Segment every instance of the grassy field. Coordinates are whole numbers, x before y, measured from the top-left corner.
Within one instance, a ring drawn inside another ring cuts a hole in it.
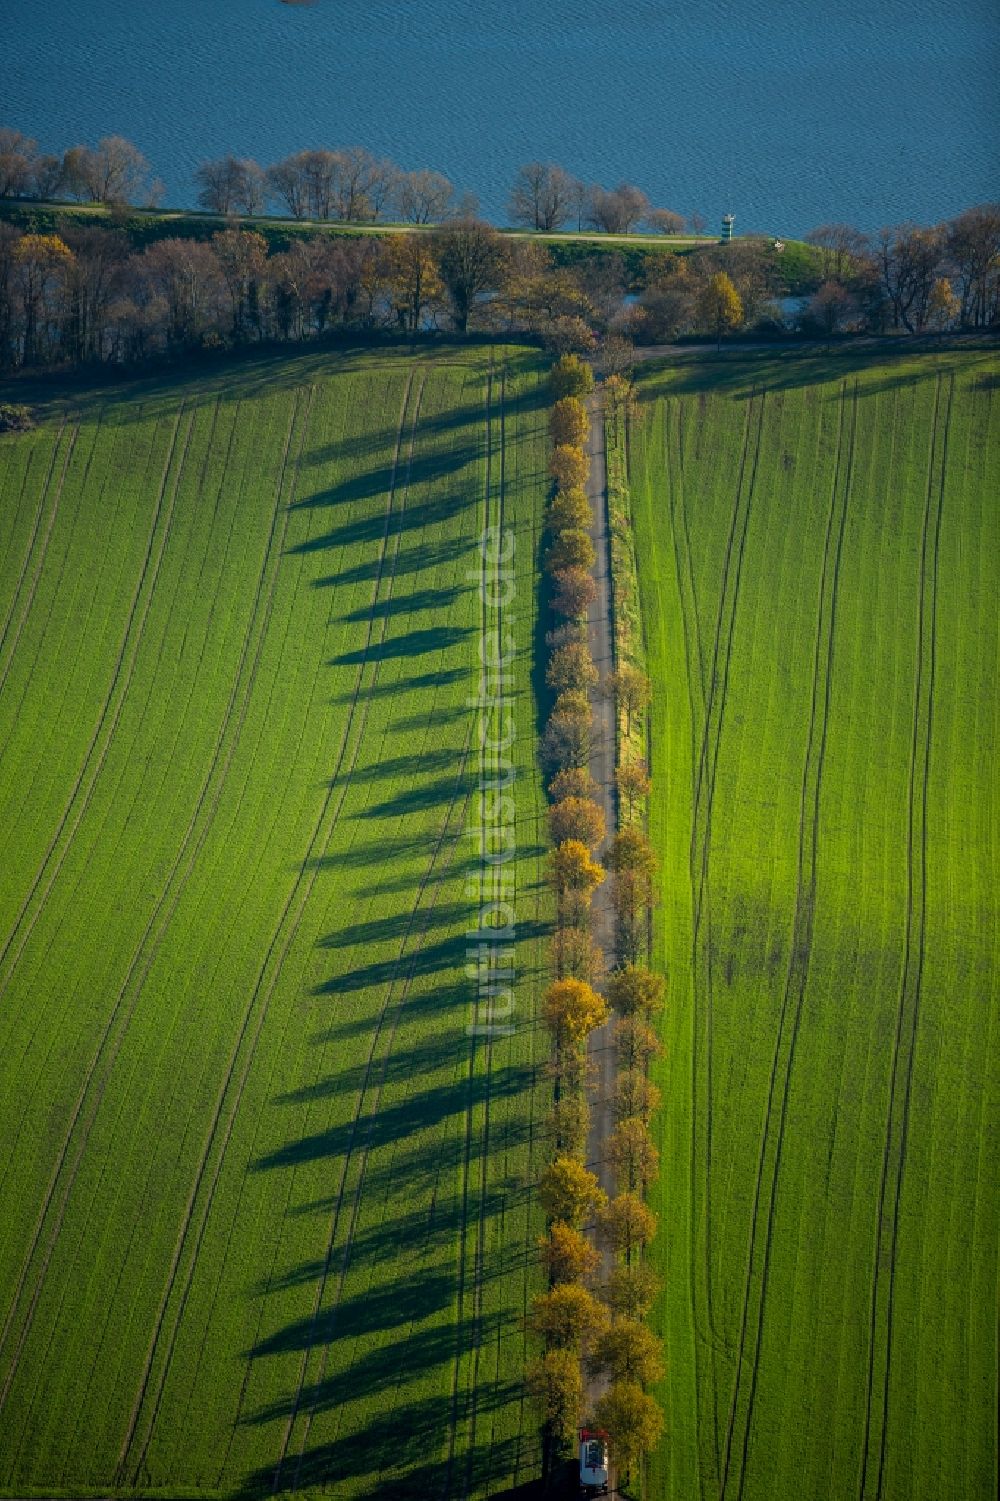
[[[655,840],[664,858],[655,945],[668,977],[659,1250],[667,1285],[658,1316],[668,1340],[667,1440],[652,1469],[652,1497],[741,1501],[985,1501],[997,1491],[998,1047],[1000,810],[997,657],[1000,584],[1000,364],[995,355],[949,354],[906,360],[846,352],[841,356],[739,357],[644,372],[629,446],[645,624],[655,695],[652,729]]]
[[[547,900],[539,881],[544,812],[534,763],[531,659],[538,521],[545,483],[545,395],[536,361],[521,350],[385,353],[252,360],[203,374],[52,397],[36,433],[0,438],[0,1488],[6,1494],[319,1492],[344,1497],[484,1496],[537,1470],[536,1421],[522,1402],[523,1311],[536,1282],[537,1211],[525,1186],[536,1170],[542,1041],[531,1024]],[[469,705],[479,674],[481,534],[488,524],[517,534],[517,594],[502,623],[516,634],[517,1010],[512,1031],[479,1037],[464,935],[476,916],[477,718]]]

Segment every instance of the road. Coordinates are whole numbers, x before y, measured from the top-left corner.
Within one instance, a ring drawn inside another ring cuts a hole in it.
[[[597,392],[587,401],[590,420],[589,453],[591,467],[588,489],[592,512],[591,534],[596,552],[594,575],[598,592],[588,614],[589,647],[602,681],[614,670],[604,419],[602,396]],[[589,1091],[590,1119],[588,1141],[588,1166],[596,1173],[603,1189],[610,1197],[616,1188],[605,1148],[613,1126],[613,1095],[615,1079],[615,1058],[611,1022],[591,1033],[587,1050],[596,1074]],[[595,739],[590,765],[605,816],[609,840],[617,828],[614,708],[600,686],[590,694],[595,723]],[[604,952],[609,968],[614,962],[614,929],[610,882],[605,882],[595,893],[593,901],[594,936]],[[607,1384],[603,1377],[589,1378],[584,1392],[588,1416]],[[604,1272],[611,1270],[611,1257],[604,1253]],[[614,1493],[614,1476],[612,1471],[611,1488]]]

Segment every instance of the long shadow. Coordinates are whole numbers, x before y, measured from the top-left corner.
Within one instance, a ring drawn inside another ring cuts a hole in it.
[[[329,949],[356,947],[370,947],[377,944],[406,938],[413,926],[413,914],[409,911],[399,911],[388,915],[346,925],[322,937],[318,942],[318,946]],[[437,905],[422,916],[422,930],[451,926],[468,917],[468,905],[463,903],[451,902]]]
[[[391,680],[381,680],[366,688],[366,697],[373,700],[391,696],[398,697],[402,691],[412,693],[424,688],[447,685],[461,680],[466,681],[469,675],[467,667],[457,667],[418,674],[408,675],[404,684]],[[332,698],[330,703],[349,703],[354,701],[355,695],[353,690]],[[371,770],[366,774],[375,775],[389,774]],[[439,712],[436,707],[433,712],[435,720],[439,720]],[[449,752],[450,761],[455,757]],[[398,728],[401,721],[395,721]]]
[[[367,469],[305,499],[292,503],[288,509],[318,508],[338,505],[388,494],[401,477],[395,464],[385,464],[372,469]],[[473,445],[463,445],[441,452],[415,454],[405,467],[405,477],[411,489],[455,474],[476,460],[478,449]],[[321,539],[305,541],[288,551],[295,553],[309,552],[323,546],[336,545]],[[470,479],[470,496],[473,492],[473,483]]]
[[[433,782],[418,783],[380,802],[367,805],[357,816],[369,819],[403,816],[427,809],[436,805],[450,804],[458,791],[455,776],[441,778]]]
[[[308,539],[287,550],[290,555],[342,548],[373,542],[380,542],[384,534],[391,538],[399,534],[413,533],[429,527],[443,525],[468,509],[473,500],[472,495],[459,488],[449,490],[448,494],[422,502],[408,504],[406,510],[394,513],[387,524],[384,512],[376,510],[343,523],[316,537]]]
[[[473,538],[454,538],[433,543],[420,543],[401,550],[399,556],[393,560],[394,575],[403,575],[433,570],[443,564],[454,562],[469,554],[477,546]],[[374,582],[380,575],[380,560],[376,557],[342,569],[338,573],[318,577],[313,580],[313,587],[340,587],[354,583]],[[302,545],[301,550],[314,551],[328,545],[323,539],[314,539],[314,545]]]
[[[419,628],[395,637],[389,637],[376,648],[366,645],[360,648],[340,654],[329,661],[328,665],[333,666],[361,665],[367,662],[384,661],[425,655],[442,652],[468,639],[473,633],[472,628],[447,625],[441,625],[433,627]]]
[[[375,1115],[369,1114],[358,1122],[350,1120],[305,1137],[298,1138],[276,1151],[256,1160],[250,1169],[255,1172],[294,1166],[300,1163],[341,1156],[355,1145],[360,1130],[371,1151],[393,1143],[484,1103],[518,1096],[529,1089],[533,1078],[532,1071],[523,1066],[493,1070],[491,1077],[481,1076],[423,1090],[389,1106],[379,1103]]]
[[[471,586],[463,587],[456,585],[415,590],[406,595],[393,595],[375,602],[373,606],[364,605],[337,618],[344,622],[366,622],[370,619],[390,619],[397,615],[427,612],[447,611],[458,599],[471,593]]]

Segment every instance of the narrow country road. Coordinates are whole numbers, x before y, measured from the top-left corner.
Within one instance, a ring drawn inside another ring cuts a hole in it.
[[[604,811],[609,840],[617,828],[617,801],[615,779],[615,730],[613,705],[602,690],[604,681],[614,669],[604,416],[602,395],[597,391],[588,401],[590,475],[588,485],[592,514],[591,534],[596,552],[594,574],[598,593],[588,615],[589,647],[601,681],[591,695],[596,736],[589,766],[598,788],[598,799]],[[614,1193],[614,1183],[606,1147],[613,1125],[613,1091],[616,1071],[611,1022],[591,1033],[587,1050],[596,1075],[589,1091],[590,1119],[587,1160],[609,1197]],[[603,951],[609,968],[614,962],[614,930],[611,894],[607,880],[595,893],[593,900],[594,936]],[[604,1378],[589,1378],[584,1392],[588,1414],[606,1387]],[[605,1254],[604,1272],[611,1270],[611,1258]],[[613,1460],[610,1490],[614,1493]]]

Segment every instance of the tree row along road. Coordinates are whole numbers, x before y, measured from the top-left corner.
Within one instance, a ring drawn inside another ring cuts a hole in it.
[[[615,711],[613,701],[601,687],[614,668],[603,397],[599,391],[588,400],[590,473],[587,486],[593,515],[592,534],[596,555],[593,574],[598,591],[588,611],[588,634],[591,656],[601,678],[590,694],[594,720],[594,736],[590,769],[598,790],[596,795],[605,816],[609,842],[618,830],[615,785]],[[614,1176],[606,1147],[614,1125],[613,1106],[615,1055],[612,1020],[590,1033],[587,1053],[595,1073],[589,1088],[588,1166],[595,1174],[609,1199],[615,1195]],[[609,880],[595,890],[592,907],[594,936],[610,969],[615,959],[614,914]],[[585,1392],[587,1409],[591,1412],[609,1383],[604,1375],[588,1376]],[[614,1255],[604,1249],[602,1271],[605,1276],[613,1269]],[[608,1478],[614,1490],[613,1467]]]

